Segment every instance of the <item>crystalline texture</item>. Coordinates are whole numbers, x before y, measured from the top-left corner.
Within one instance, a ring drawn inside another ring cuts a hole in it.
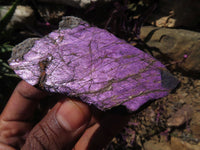
[[[152,99],[157,99],[167,95],[177,84],[178,82],[165,68],[162,64],[151,56],[134,47],[105,30],[94,27],[90,27],[87,23],[75,18],[78,23],[73,21],[68,24],[71,18],[69,17],[60,23],[61,28],[40,39],[28,39],[15,47],[11,58],[9,61],[10,65],[20,77],[32,85],[37,86],[47,91],[65,94],[69,96],[74,96],[78,97],[86,103],[95,105],[98,108],[102,110],[106,110],[116,106],[123,105],[130,111],[135,111],[144,103]]]

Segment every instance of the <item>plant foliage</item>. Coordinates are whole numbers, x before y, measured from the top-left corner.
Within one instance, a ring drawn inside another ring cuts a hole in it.
[[[0,111],[1,111],[7,101],[8,98],[11,92],[16,84],[19,80],[19,78],[17,77],[9,66],[7,61],[9,58],[11,54],[12,48],[13,46],[8,43],[10,42],[1,42],[4,40],[1,40],[0,43]],[[5,16],[4,15],[0,21],[0,35],[1,39],[3,39],[7,36],[8,36],[9,31],[6,31],[5,29],[7,25],[10,21],[13,15],[17,5],[18,4],[20,0],[16,0],[12,5],[9,11],[7,12]]]

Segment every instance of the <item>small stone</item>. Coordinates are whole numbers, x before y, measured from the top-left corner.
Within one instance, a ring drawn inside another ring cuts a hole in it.
[[[27,22],[32,23],[34,19],[33,18],[33,14],[34,16],[33,10],[32,8],[28,6],[18,5],[16,8],[11,20],[10,21],[6,28],[9,29],[12,27],[15,27],[17,23],[18,24],[23,25],[26,19],[26,22],[29,21]],[[0,20],[4,17],[11,7],[12,6],[1,6],[0,13]]]
[[[200,50],[199,52],[200,46],[200,34],[199,32],[189,31],[190,30],[177,29],[161,28],[149,26],[144,26],[141,28],[141,32],[140,37],[145,41],[148,46],[156,48],[155,49],[155,53],[153,50],[152,52],[154,56],[158,58],[164,56],[168,57],[172,60],[171,65],[177,66],[179,67],[186,72],[194,72],[199,73],[200,71]],[[185,57],[187,54],[187,58]]]
[[[154,110],[150,107],[149,107],[145,110],[146,118],[147,118],[149,119],[145,121],[148,121],[153,122],[154,124],[156,117],[156,115]]]
[[[200,111],[199,113],[200,109],[196,110],[196,111],[193,116],[190,124],[190,128],[194,136],[195,137],[199,139],[200,141]]]
[[[170,117],[167,121],[167,126],[170,127],[178,127],[182,125],[191,119],[192,115],[192,111],[191,106],[186,104],[187,105],[185,105]]]
[[[199,86],[200,88],[200,80],[195,80],[194,83],[195,86]]]
[[[148,22],[155,26],[162,27],[173,27],[171,28],[180,27],[189,27],[190,29],[194,28],[198,28],[200,21],[200,17],[199,19],[200,14],[199,7],[200,9],[200,4],[199,0],[191,0],[193,1],[186,0],[182,0],[180,4],[180,2],[179,0],[175,0],[171,1],[167,0],[159,0],[158,7],[159,8],[157,12],[158,13],[154,13],[148,18],[147,22]]]
[[[171,142],[170,146],[172,150],[199,150],[200,148],[200,146],[198,145],[191,144],[187,142],[175,137],[171,137],[171,139],[170,144]]]
[[[152,22],[152,24],[157,26],[158,27],[174,27],[175,25],[176,20],[172,18],[170,18],[170,14],[169,16],[165,16],[160,18],[157,20],[155,21],[157,22]]]
[[[185,93],[182,93],[183,98],[184,97],[188,96],[188,93],[184,92]]]
[[[188,84],[189,80],[189,78],[187,77],[182,77],[181,82],[181,83],[186,84]]]
[[[156,141],[151,140],[146,142],[145,141],[144,145],[143,145],[145,150],[172,150],[168,144],[168,143],[163,142],[159,142],[159,143]]]

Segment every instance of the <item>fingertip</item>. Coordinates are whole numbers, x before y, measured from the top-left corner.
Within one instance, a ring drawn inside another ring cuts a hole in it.
[[[73,148],[75,144],[79,139],[82,135],[86,129],[90,121],[91,115],[89,107],[85,104],[79,101],[69,99],[65,99],[60,102],[57,103],[47,114],[32,130],[29,134],[25,144],[22,149],[30,149],[33,147],[37,147],[37,149],[43,148],[44,149],[52,150],[59,149],[65,149],[69,150]]]
[[[84,125],[88,124],[91,118],[91,113],[88,105],[85,104],[81,102],[80,101],[67,99],[66,101],[62,102],[61,106],[60,107],[57,112],[56,116],[59,123],[66,131],[74,131],[78,129]]]
[[[36,100],[44,98],[47,94],[47,93],[39,89],[38,89],[35,87],[26,82],[27,81],[22,80],[21,83],[20,81],[15,90],[15,91],[24,98],[27,99],[32,100]]]
[[[17,149],[13,148],[12,147],[2,143],[0,143],[0,150],[15,150]]]
[[[16,121],[29,120],[32,115],[33,115],[35,110],[38,105],[38,102],[46,97],[47,95],[46,93],[32,86],[26,82],[24,81],[20,81],[11,96],[8,102],[1,115],[2,119],[9,121]]]

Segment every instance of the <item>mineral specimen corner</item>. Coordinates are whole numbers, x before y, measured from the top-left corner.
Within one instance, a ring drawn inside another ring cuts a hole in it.
[[[37,85],[49,92],[60,93],[70,96],[74,96],[78,97],[88,104],[92,104],[103,111],[121,105],[125,106],[130,111],[135,111],[143,104],[152,99],[157,99],[167,95],[171,89],[177,85],[177,82],[171,83],[169,85],[169,81],[176,81],[171,74],[161,72],[160,68],[166,69],[162,64],[151,56],[136,48],[103,29],[88,26],[86,23],[71,23],[70,28],[61,28],[40,39],[30,40],[32,39],[27,40],[18,45],[13,51],[12,59],[10,59],[10,65],[20,77],[32,85]],[[65,27],[64,21],[61,26]],[[29,43],[28,46],[23,43]]]
[[[31,49],[34,45],[36,40],[39,40],[39,38],[29,38],[25,40],[17,45],[12,49],[12,53],[11,58],[7,61],[10,62],[15,61],[20,60],[18,61],[22,60],[24,55],[30,50],[31,50]]]
[[[72,16],[64,16],[66,17],[62,17],[62,19],[59,23],[59,29],[71,29],[76,27],[82,24],[82,25],[89,26],[89,24],[85,21],[80,18]]]

